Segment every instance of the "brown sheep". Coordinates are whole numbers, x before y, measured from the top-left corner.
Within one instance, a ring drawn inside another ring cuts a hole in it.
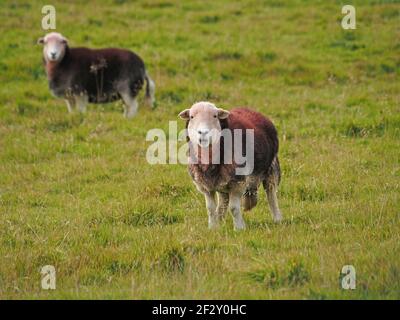
[[[178,115],[187,122],[189,150],[189,172],[198,190],[204,194],[209,218],[209,228],[216,228],[224,216],[229,205],[234,221],[235,230],[245,229],[245,224],[241,212],[241,200],[245,211],[249,210],[257,204],[257,192],[259,185],[263,184],[275,223],[281,221],[282,216],[278,206],[277,190],[280,179],[280,168],[278,158],[278,149],[279,145],[277,132],[272,122],[260,113],[244,108],[236,108],[229,111],[218,108],[210,102],[200,102],[195,104],[189,109],[183,111]],[[245,160],[239,164],[241,157]],[[218,194],[218,205],[216,199],[216,194]],[[250,170],[240,170],[250,167]]]

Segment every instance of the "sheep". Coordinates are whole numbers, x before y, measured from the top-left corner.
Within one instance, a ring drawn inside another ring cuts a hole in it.
[[[187,139],[189,146],[189,162],[188,167],[189,173],[198,190],[204,194],[208,213],[208,225],[210,229],[217,228],[229,207],[233,217],[235,230],[245,229],[245,224],[241,212],[241,201],[245,211],[250,210],[257,204],[257,189],[262,182],[274,220],[278,222],[282,220],[282,215],[278,205],[277,190],[281,176],[278,155],[279,142],[276,129],[271,121],[259,113],[246,108],[236,108],[229,111],[219,108],[209,102],[197,102],[190,108],[179,113],[179,117],[186,121]],[[253,160],[252,167],[245,173],[238,170]],[[243,163],[237,162],[236,151],[245,158]],[[233,156],[235,161],[229,161]],[[216,200],[218,194],[218,205]]]
[[[131,118],[136,114],[138,107],[137,96],[146,80],[146,101],[152,107],[154,103],[155,84],[146,71],[144,63],[138,55],[128,50],[115,48],[97,49],[91,49],[82,47],[76,48],[69,47],[67,39],[60,33],[52,32],[38,39],[38,44],[43,44],[43,59],[51,92],[54,96],[65,99],[69,113],[73,111],[75,107],[81,112],[85,112],[88,103],[104,103],[111,102],[121,99],[124,103],[124,114],[125,118]]]

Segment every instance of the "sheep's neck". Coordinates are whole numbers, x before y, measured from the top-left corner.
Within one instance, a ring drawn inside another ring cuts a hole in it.
[[[59,61],[48,61],[45,57],[44,59],[47,76],[47,77],[49,81],[54,80],[54,78],[56,75],[56,71],[59,66],[63,65],[65,66],[67,59],[67,58],[69,55],[69,47],[66,47],[65,50],[64,54],[61,60]]]
[[[52,80],[54,77],[56,68],[58,64],[58,62],[51,61],[47,61],[46,64],[46,71],[48,80]]]
[[[221,158],[220,160],[220,145],[218,144],[213,144],[206,148],[201,148],[203,147],[198,146],[194,148],[195,153],[195,157],[197,160],[198,165],[204,170],[206,170],[211,166],[218,166],[222,160]]]

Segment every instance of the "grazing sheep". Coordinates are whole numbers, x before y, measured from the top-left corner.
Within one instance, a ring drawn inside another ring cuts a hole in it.
[[[155,86],[146,71],[145,66],[141,58],[129,50],[113,48],[102,49],[76,48],[69,48],[67,39],[59,33],[51,32],[37,42],[44,45],[43,54],[45,67],[51,92],[56,96],[66,100],[68,111],[72,112],[75,106],[81,112],[85,112],[87,103],[105,103],[122,99],[124,103],[124,116],[130,118],[136,114],[138,107],[137,96],[146,80],[146,101],[153,107]]]
[[[208,102],[199,102],[179,114],[180,118],[187,120],[186,126],[188,131],[189,153],[189,172],[198,190],[204,194],[209,218],[209,228],[214,228],[218,226],[229,205],[234,221],[235,230],[244,229],[245,225],[241,212],[241,199],[245,210],[250,210],[257,204],[257,189],[262,182],[275,221],[279,222],[282,218],[277,199],[277,188],[280,181],[280,168],[278,158],[278,148],[279,144],[276,130],[272,122],[260,113],[243,108],[236,108],[230,111],[223,110]],[[240,168],[247,165],[253,161],[251,169],[245,173],[238,174]],[[236,153],[244,159],[243,163],[238,163]],[[245,132],[253,133],[253,141]],[[215,199],[218,193],[218,205]],[[216,164],[214,159],[219,159]],[[234,158],[233,162],[228,160]]]

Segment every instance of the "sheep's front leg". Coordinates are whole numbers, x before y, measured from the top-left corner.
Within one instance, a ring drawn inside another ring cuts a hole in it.
[[[245,223],[242,216],[241,211],[241,195],[242,194],[234,192],[236,193],[230,193],[229,196],[229,207],[231,211],[231,213],[233,217],[234,226],[235,230],[241,230],[245,229]]]
[[[208,213],[208,225],[210,229],[214,229],[218,227],[219,225],[219,221],[218,217],[216,213],[216,209],[215,192],[206,192],[205,195],[206,205]]]
[[[84,94],[80,95],[75,96],[76,105],[79,112],[84,113],[86,112],[86,107],[88,103],[88,96]]]
[[[67,105],[68,112],[71,113],[73,112],[75,105],[75,100],[72,96],[71,98],[65,99],[65,101]]]
[[[228,193],[224,193],[218,192],[218,198],[217,215],[219,220],[222,220],[224,217],[228,208],[229,202],[229,195]]]

